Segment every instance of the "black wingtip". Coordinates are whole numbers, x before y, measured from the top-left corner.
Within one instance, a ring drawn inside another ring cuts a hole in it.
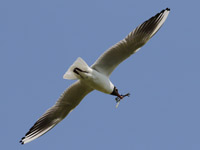
[[[164,9],[159,13],[157,15],[164,13],[166,11],[170,11],[170,8],[166,7],[168,8]]]
[[[18,142],[22,144],[20,145],[24,145],[24,142],[22,141]]]
[[[18,142],[21,143],[23,146],[24,142],[22,140],[26,137],[24,137]]]

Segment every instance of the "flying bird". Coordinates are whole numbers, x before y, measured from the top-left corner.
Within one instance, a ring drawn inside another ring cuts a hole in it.
[[[89,67],[83,59],[79,57],[69,68],[62,78],[72,80],[78,80],[67,88],[55,104],[55,105],[48,109],[35,123],[21,140],[20,143],[23,144],[30,142],[46,133],[66,117],[81,101],[86,95],[94,90],[97,90],[104,93],[113,95],[117,96],[116,101],[118,102],[126,96],[129,96],[129,93],[125,94],[126,95],[119,94],[118,90],[110,80],[109,77],[115,68],[122,62],[130,56],[139,50],[143,45],[149,41],[154,34],[158,31],[165,21],[171,9],[166,8],[137,27],[131,32],[122,40],[110,48],[101,55],[92,66]]]

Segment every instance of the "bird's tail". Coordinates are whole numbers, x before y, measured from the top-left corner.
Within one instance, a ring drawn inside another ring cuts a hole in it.
[[[74,80],[79,79],[77,74],[75,72],[75,68],[79,68],[77,69],[87,72],[90,68],[87,64],[82,58],[78,57],[76,61],[72,64],[64,75],[63,78],[65,79]]]

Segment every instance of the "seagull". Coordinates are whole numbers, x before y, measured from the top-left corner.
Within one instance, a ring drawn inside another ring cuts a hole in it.
[[[154,34],[158,31],[165,21],[171,9],[166,8],[137,27],[131,32],[122,40],[110,48],[101,55],[92,66],[89,67],[83,59],[79,57],[69,68],[62,78],[72,80],[78,80],[67,88],[55,104],[44,113],[36,122],[25,135],[21,140],[20,143],[23,144],[30,142],[46,133],[66,117],[81,101],[86,95],[94,90],[97,90],[104,93],[109,94],[116,96],[116,102],[118,102],[124,98],[124,97],[129,96],[129,93],[125,94],[126,95],[119,94],[118,90],[110,80],[109,77],[115,68],[122,62],[130,56],[136,52],[154,36]]]

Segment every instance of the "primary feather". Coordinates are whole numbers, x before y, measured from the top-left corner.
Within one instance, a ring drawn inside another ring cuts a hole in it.
[[[110,75],[115,68],[123,61],[140,49],[145,43],[147,43],[150,38],[158,31],[165,21],[169,13],[170,9],[166,7],[166,9],[162,11],[140,25],[135,29],[131,32],[129,33],[127,37],[116,44],[103,53],[92,66],[92,68],[106,75],[106,76],[110,76]]]
[[[39,137],[51,129],[68,115],[68,113],[74,109],[87,94],[93,90],[93,89],[83,83],[79,80],[70,86],[61,96],[54,106],[47,110],[38,120],[33,126],[26,134],[25,137],[22,138],[20,142],[23,144],[30,142],[35,139]]]

